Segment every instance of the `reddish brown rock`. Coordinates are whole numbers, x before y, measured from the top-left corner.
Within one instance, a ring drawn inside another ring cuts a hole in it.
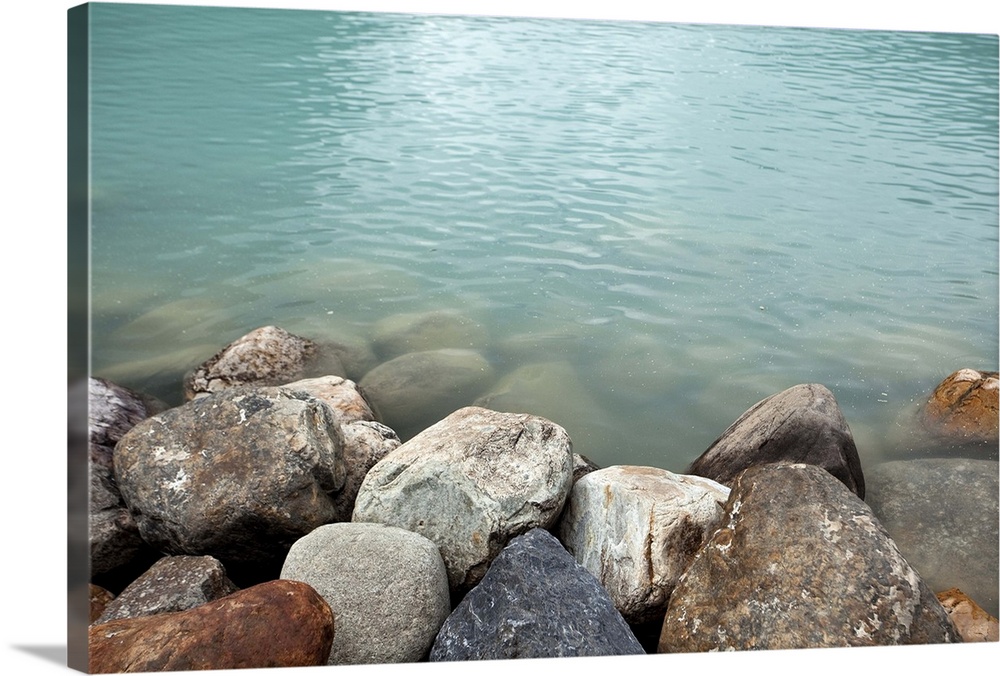
[[[1000,378],[997,371],[980,371],[972,369],[962,369],[951,374],[938,385],[920,412],[920,422],[926,430],[935,436],[961,442],[984,443],[996,444],[1000,438],[1000,430],[998,398],[1000,394]]]
[[[327,602],[309,585],[291,580],[276,580],[257,585],[187,611],[116,620],[92,626],[89,631],[89,673],[108,673],[311,666],[326,664],[334,637],[334,616]]]
[[[937,597],[948,614],[964,642],[983,642],[990,641],[995,642],[1000,640],[1000,626],[997,619],[989,614],[958,588],[953,588],[946,591],[938,593]]]

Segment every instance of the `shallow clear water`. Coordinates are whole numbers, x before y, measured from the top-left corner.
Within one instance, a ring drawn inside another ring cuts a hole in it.
[[[252,328],[272,323],[309,338],[369,339],[374,322],[394,314],[451,309],[482,323],[491,335],[483,350],[501,375],[527,363],[568,363],[559,419],[580,451],[601,464],[643,464],[681,471],[751,404],[794,384],[818,381],[833,390],[854,433],[864,465],[898,453],[900,420],[947,374],[961,367],[996,369],[998,350],[997,36],[430,16],[92,4],[92,372],[178,403],[182,374]]]

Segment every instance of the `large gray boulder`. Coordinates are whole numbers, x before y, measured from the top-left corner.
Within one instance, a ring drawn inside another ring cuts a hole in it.
[[[552,535],[539,527],[511,540],[492,564],[482,582],[463,599],[442,626],[430,654],[430,662],[498,659],[645,654],[643,649],[597,580],[577,563]]]
[[[724,523],[701,548],[673,591],[661,632],[658,652],[811,648],[960,642],[954,628],[937,598],[903,556],[868,506],[826,471],[811,464],[772,464],[749,468],[736,479],[725,507]]]
[[[929,458],[887,462],[876,466],[868,472],[868,502],[905,557],[932,589],[939,593],[957,586],[993,616],[998,616],[998,577],[1000,573],[1000,535],[998,527],[1000,485],[997,461],[957,458]]]
[[[281,559],[295,540],[317,527],[337,518],[332,496],[343,487],[346,475],[343,463],[343,437],[326,404],[305,393],[278,388],[233,388],[189,402],[141,422],[122,438],[116,449],[115,474],[118,486],[145,541],[167,554],[213,555],[230,568],[231,564],[264,565]]]
[[[118,619],[151,615],[159,613],[183,611],[220,598],[237,591],[235,584],[227,577],[225,569],[219,561],[209,556],[182,556],[162,557],[148,570],[126,587],[118,596],[108,603],[96,623],[102,623]]]
[[[697,551],[719,523],[730,489],[703,477],[679,475],[658,468],[634,466],[613,466],[589,473],[575,482],[557,530],[559,539],[576,560],[599,580],[625,619],[631,624],[640,624],[662,619],[673,588]]]
[[[779,462],[812,464],[826,469],[863,500],[865,495],[865,481],[853,436],[834,396],[824,385],[803,383],[763,399],[745,412],[688,468],[687,473],[706,477],[727,485],[743,470],[756,465]]]
[[[425,657],[439,629],[451,610],[447,575],[437,545],[421,535],[398,528],[371,523],[339,523],[321,526],[296,542],[288,553],[281,571],[281,578],[305,582],[318,591],[334,610],[336,617],[336,632],[328,664],[376,664],[420,661]]]
[[[368,400],[378,412],[382,421],[394,430],[404,441],[459,408],[471,404],[493,379],[494,371],[490,363],[477,351],[449,348],[408,353],[394,358],[375,367],[362,378],[360,385]]]
[[[492,560],[511,538],[537,526],[551,527],[558,518],[570,489],[574,463],[570,440],[564,429],[548,420],[527,414],[500,413],[472,406],[458,410],[393,451],[371,469],[359,490],[352,521],[384,523],[422,534],[437,544],[447,567],[451,592],[462,594],[479,582]]]

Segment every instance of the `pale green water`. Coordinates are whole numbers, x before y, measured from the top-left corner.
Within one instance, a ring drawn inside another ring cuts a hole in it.
[[[864,465],[893,454],[900,416],[952,370],[998,367],[997,36],[361,14],[92,4],[92,372],[177,402],[183,373],[252,328],[271,323],[312,338],[368,338],[374,322],[396,313],[454,309],[484,324],[491,336],[483,351],[501,375],[525,363],[560,361],[573,367],[559,400],[573,406],[560,419],[579,450],[601,464],[644,464],[680,471],[753,402],[799,382],[822,382],[834,392],[854,432]]]

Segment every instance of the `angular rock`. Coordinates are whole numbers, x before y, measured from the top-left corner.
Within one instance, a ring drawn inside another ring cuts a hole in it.
[[[334,637],[334,616],[329,606],[317,592],[304,583],[287,580],[276,580],[257,585],[186,611],[115,620],[91,626],[89,630],[89,673],[102,673],[204,670],[279,667],[318,666],[326,663]]]
[[[662,619],[674,587],[699,548],[719,523],[730,491],[727,487],[702,477],[679,475],[657,468],[633,466],[613,466],[587,474],[575,483],[556,532],[559,539],[580,564],[599,580],[624,618],[631,624],[641,624]]]
[[[186,610],[223,597],[238,590],[229,579],[221,562],[209,556],[168,556],[159,560],[147,571],[129,585],[112,601],[105,608],[97,623],[104,623],[112,620]]]
[[[425,657],[439,629],[451,610],[447,574],[437,546],[422,535],[398,528],[370,523],[338,523],[321,526],[296,542],[291,548],[281,571],[281,578],[303,581],[316,589],[336,612],[337,633],[330,652],[328,664],[367,664],[417,662]]]
[[[358,421],[374,421],[378,419],[358,386],[354,381],[338,376],[322,376],[317,378],[302,379],[284,385],[285,389],[304,391],[330,406],[335,423],[343,425]]]
[[[292,334],[276,326],[265,326],[254,330],[229,344],[184,378],[184,396],[187,401],[197,396],[219,392],[235,386],[271,386],[280,385],[304,378],[309,367],[317,356],[317,346],[315,342]]]
[[[88,390],[89,420],[89,443],[112,448],[124,434],[141,421],[166,409],[167,405],[102,378],[90,377]]]
[[[112,453],[107,447],[90,443],[89,503],[89,520],[83,533],[89,533],[90,571],[91,576],[113,574],[136,561],[152,556],[152,550],[142,538],[137,524],[123,499],[114,476]]]
[[[995,371],[982,371],[966,368],[952,373],[938,385],[920,411],[919,420],[925,430],[937,438],[962,443],[972,443],[991,444],[994,454],[1000,435],[1000,375]]]
[[[114,477],[114,447],[121,437],[142,420],[165,409],[165,404],[104,379],[90,377],[88,388],[89,470],[89,526],[90,574],[99,576],[115,572],[138,560],[151,557],[152,553],[141,537],[137,526],[121,496]]]
[[[863,500],[865,495],[865,482],[854,439],[834,396],[825,386],[818,384],[804,384],[795,386],[759,401],[743,414],[688,468],[687,473],[701,476],[729,485],[741,471],[750,467],[775,462],[812,464],[826,469]]]
[[[673,591],[660,635],[659,652],[692,652],[722,650],[779,649],[941,643],[961,641],[939,601],[901,554],[870,508],[821,467],[804,464],[769,464],[748,469],[735,480],[725,510],[723,524],[699,551]]]
[[[997,618],[990,615],[959,589],[953,588],[942,592],[938,592],[937,597],[948,614],[964,642],[995,642],[1000,640],[1000,625]]]
[[[116,449],[115,467],[116,481],[145,541],[167,554],[214,555],[230,569],[233,564],[268,565],[281,560],[294,540],[336,517],[332,495],[344,486],[343,436],[327,405],[305,393],[277,388],[233,388],[189,402],[141,422],[122,438]]]
[[[574,452],[573,479],[574,483],[584,476],[601,468],[594,462],[587,457]]]
[[[354,381],[336,376],[324,376],[316,378],[299,380],[284,386],[286,389],[305,391],[330,406],[335,421],[340,425],[344,440],[343,456],[346,474],[344,487],[334,497],[336,521],[350,521],[357,492],[368,470],[386,455],[402,443],[394,430],[376,421],[378,417],[365,398],[360,388]]]
[[[494,371],[489,362],[478,352],[462,349],[443,349],[408,353],[381,364],[367,373],[359,384],[367,399],[379,413],[382,421],[394,430],[404,441],[459,408],[471,404],[493,379]]]
[[[488,334],[484,327],[471,319],[453,311],[432,311],[434,312],[400,314],[384,318],[374,324],[372,341],[376,351],[384,359],[391,359],[407,353],[449,348],[470,349],[482,349],[488,340]]]
[[[400,446],[401,441],[393,430],[379,422],[361,420],[341,426],[341,430],[344,440],[343,458],[346,471],[345,483],[342,489],[332,497],[336,521],[351,521],[356,499],[360,487],[371,468],[391,452]]]
[[[500,413],[472,406],[458,410],[393,451],[370,470],[359,491],[352,520],[356,522],[379,522],[420,533],[437,544],[447,567],[451,592],[462,595],[482,578],[490,562],[511,538],[537,526],[545,528],[552,526],[562,510],[572,482],[573,458],[570,440],[564,429],[548,420],[525,414]]]
[[[1000,531],[998,524],[1000,486],[997,461],[957,458],[928,458],[881,463],[868,471],[869,505],[905,557],[932,589],[960,588],[988,612],[996,616],[998,612],[998,579],[1000,572]]]
[[[480,584],[466,595],[443,625],[434,642],[429,658],[433,662],[448,661],[644,654],[643,649],[597,580],[577,563],[552,535],[540,528],[534,528],[511,540],[493,562]]]

